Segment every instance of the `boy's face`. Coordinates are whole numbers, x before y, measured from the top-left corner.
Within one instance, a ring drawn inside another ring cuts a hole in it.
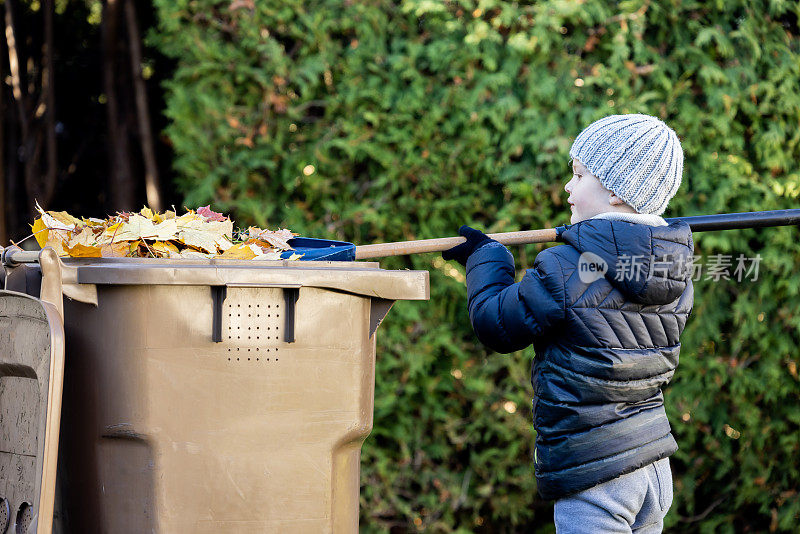
[[[603,212],[612,211],[611,197],[616,198],[616,195],[602,185],[598,178],[593,175],[584,164],[575,158],[572,165],[573,169],[572,179],[566,184],[564,189],[569,195],[568,201],[571,206],[571,215],[570,224],[575,224]]]

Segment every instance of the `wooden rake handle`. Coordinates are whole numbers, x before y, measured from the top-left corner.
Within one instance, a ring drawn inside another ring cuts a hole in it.
[[[667,224],[680,220],[688,224],[693,232],[800,225],[800,209],[781,209],[773,210],[665,218]],[[445,238],[356,246],[356,259],[366,259],[419,253],[444,251],[466,241],[464,237]],[[489,234],[487,235],[505,245],[518,245],[556,241],[557,235],[556,229],[542,229],[536,230]]]
[[[356,260],[432,252],[440,252],[451,248],[465,242],[467,238],[457,237],[440,238],[356,246]],[[487,234],[491,238],[505,245],[516,245],[556,241],[556,229],[541,229],[534,230]]]

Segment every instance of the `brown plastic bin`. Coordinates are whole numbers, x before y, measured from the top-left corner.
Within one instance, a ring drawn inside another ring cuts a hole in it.
[[[349,533],[358,531],[360,445],[372,429],[376,329],[396,299],[423,300],[429,298],[427,271],[389,271],[367,262],[282,262],[100,259],[60,261],[63,292],[77,299],[64,299],[66,361],[58,470],[61,501],[56,514],[66,532],[140,533],[233,532]]]

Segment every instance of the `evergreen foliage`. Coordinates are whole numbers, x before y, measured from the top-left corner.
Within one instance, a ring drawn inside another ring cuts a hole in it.
[[[363,244],[454,235],[462,223],[493,232],[550,227],[570,221],[563,187],[570,176],[568,149],[576,134],[593,120],[612,113],[640,112],[660,116],[680,135],[686,158],[683,184],[665,217],[796,207],[800,188],[800,40],[798,3],[781,0],[605,0],[518,2],[487,0],[327,1],[155,0],[159,24],[149,41],[178,62],[174,77],[166,83],[170,139],[186,206],[206,205],[233,214],[238,223],[287,227],[312,237],[341,239]],[[473,336],[467,318],[463,268],[430,254],[381,261],[384,268],[428,269],[431,273],[431,300],[427,303],[397,303],[378,333],[374,431],[364,444],[362,458],[361,527],[366,532],[552,532],[552,506],[537,498],[533,474],[529,371],[532,349],[506,356],[488,353]],[[676,496],[666,525],[682,532],[793,531],[800,520],[800,381],[798,374],[800,331],[800,241],[797,227],[695,233],[696,253],[702,257],[694,310],[684,335],[681,365],[665,396],[680,451],[672,459]],[[731,280],[706,279],[711,255],[732,255]],[[761,256],[757,281],[733,276],[738,255]],[[521,276],[542,246],[514,249]]]

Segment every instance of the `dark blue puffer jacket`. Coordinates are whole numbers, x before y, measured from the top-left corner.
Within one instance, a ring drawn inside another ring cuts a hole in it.
[[[505,246],[493,241],[476,250],[466,263],[470,321],[480,341],[495,352],[508,353],[533,345],[535,353],[532,369],[534,427],[537,431],[534,460],[538,489],[543,498],[556,499],[588,488],[673,454],[677,449],[663,405],[662,387],[671,379],[677,365],[680,347],[679,337],[693,308],[691,264],[694,247],[690,226],[681,220],[662,227],[617,220],[591,219],[558,228],[559,240],[567,243],[543,250],[519,283],[514,283],[514,259]],[[590,270],[579,271],[579,265],[588,265],[587,258],[608,269],[592,279]]]

